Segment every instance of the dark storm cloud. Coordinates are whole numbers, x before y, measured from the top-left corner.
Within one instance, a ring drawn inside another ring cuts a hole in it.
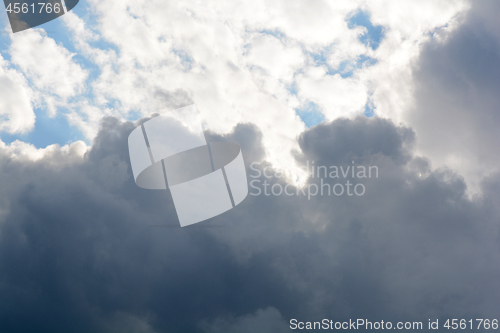
[[[81,162],[61,163],[61,156],[55,156],[36,162],[19,162],[3,156],[0,165],[4,189],[1,193],[0,254],[0,331],[5,332],[256,332],[286,332],[290,318],[305,320],[364,318],[375,320],[419,320],[453,318],[491,318],[498,314],[499,237],[498,222],[500,215],[497,206],[500,178],[491,177],[482,200],[470,201],[464,195],[465,185],[461,179],[449,171],[431,172],[425,159],[412,157],[411,149],[416,139],[411,129],[396,126],[387,120],[359,118],[319,125],[305,132],[299,139],[301,151],[296,153],[299,163],[313,160],[320,165],[378,165],[380,178],[364,179],[366,194],[360,197],[315,196],[309,200],[303,196],[249,196],[236,208],[208,221],[186,228],[179,228],[174,207],[167,191],[144,190],[134,185],[128,161],[127,137],[134,125],[107,118],[92,148]],[[247,166],[264,158],[260,134],[253,125],[239,125],[227,136],[208,134],[209,141],[235,141],[241,146]],[[284,179],[270,179],[271,184],[285,184]],[[248,168],[248,175],[255,176],[256,172]]]
[[[107,119],[90,152],[86,156],[85,161],[56,168],[47,160],[36,163],[20,163],[4,158],[2,162],[2,177],[5,182],[10,178],[12,190],[2,198],[6,212],[2,221],[0,233],[1,273],[1,331],[37,332],[72,331],[130,331],[149,330],[150,326],[161,331],[195,331],[202,319],[215,317],[230,310],[235,313],[244,313],[260,304],[265,304],[267,296],[278,295],[283,300],[289,292],[262,257],[240,266],[227,250],[227,246],[217,241],[210,232],[203,228],[211,222],[188,229],[179,228],[173,205],[166,191],[142,190],[134,184],[128,164],[127,136],[133,127],[130,123],[121,125],[115,119]],[[239,125],[233,136],[245,136],[248,143],[260,148],[259,142],[251,143],[254,129]],[[238,295],[233,294],[240,286],[245,286]],[[218,225],[227,221],[211,221]]]
[[[414,70],[414,76],[416,84],[415,107],[408,119],[418,136],[418,145],[434,160],[444,163],[454,162],[457,168],[476,182],[484,175],[498,169],[500,158],[497,147],[500,140],[500,133],[497,128],[500,121],[500,99],[498,95],[500,88],[500,28],[497,15],[500,10],[499,1],[471,1],[471,8],[460,21],[460,25],[443,39],[433,39],[425,45]]]

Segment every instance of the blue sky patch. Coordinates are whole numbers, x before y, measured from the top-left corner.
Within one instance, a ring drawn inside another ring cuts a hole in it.
[[[365,116],[369,118],[374,116],[375,114],[375,107],[372,99],[370,98],[369,98],[365,106],[365,108],[364,112]]]
[[[83,135],[78,129],[70,125],[65,115],[59,114],[52,118],[48,117],[44,111],[37,109],[36,111],[35,109],[36,117],[35,127],[30,132],[23,134],[11,134],[4,132],[0,132],[0,139],[7,144],[11,143],[18,140],[33,144],[36,148],[44,148],[52,144],[58,144],[61,146],[79,140],[88,141],[85,143],[90,144],[89,140],[84,140]]]
[[[365,66],[371,66],[376,64],[377,60],[373,58],[364,55],[360,55],[357,59],[353,60],[346,60],[340,63],[339,67],[335,70],[331,70],[327,73],[330,75],[340,74],[342,78],[348,78],[353,76],[355,70],[361,68]]]
[[[309,101],[305,105],[305,106],[299,109],[296,109],[296,112],[308,128],[319,124],[325,120],[325,118],[323,114],[319,111],[319,107],[314,103]]]
[[[286,39],[286,35],[277,29],[273,29],[275,30],[261,30],[260,33],[270,35],[280,40],[282,40]]]
[[[378,25],[374,26],[370,20],[370,17],[368,13],[364,11],[358,11],[355,15],[351,16],[347,21],[349,29],[352,29],[358,26],[366,27],[367,31],[359,37],[359,41],[375,50],[379,47],[380,43],[384,36],[384,31],[383,26]]]

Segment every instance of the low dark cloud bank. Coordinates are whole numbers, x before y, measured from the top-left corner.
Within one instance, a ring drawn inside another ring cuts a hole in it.
[[[361,318],[396,321],[456,318],[493,318],[498,315],[500,246],[498,223],[499,177],[490,178],[483,199],[471,201],[466,198],[464,181],[448,170],[431,172],[427,160],[412,156],[415,135],[411,130],[381,119],[339,120],[310,129],[299,138],[301,151],[296,153],[298,162],[315,161],[316,165],[377,165],[380,177],[361,180],[367,189],[364,196],[316,196],[308,200],[303,196],[249,196],[235,209],[201,224],[183,228],[179,227],[174,207],[167,191],[142,190],[134,184],[128,162],[127,137],[135,125],[108,118],[83,162],[59,163],[57,155],[37,162],[17,162],[3,156],[0,165],[3,187],[0,198],[0,332],[285,332],[291,319],[310,321],[326,318],[341,320]],[[210,134],[210,140],[230,140],[241,145],[247,165],[264,159],[259,132],[252,125],[239,125],[226,137]],[[284,179],[272,178],[270,183],[285,185]],[[256,172],[248,168],[248,175],[256,176]]]

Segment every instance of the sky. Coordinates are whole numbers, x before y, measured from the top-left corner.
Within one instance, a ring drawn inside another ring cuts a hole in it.
[[[422,321],[425,329],[428,320],[499,318],[500,264],[500,166],[498,124],[500,120],[500,25],[497,20],[500,4],[495,1],[187,1],[84,0],[63,16],[35,28],[13,34],[6,14],[0,16],[0,233],[0,332],[199,332],[210,333],[291,332],[290,319],[306,322],[323,320]],[[144,190],[134,183],[126,139],[133,129],[148,119],[196,103],[208,141],[231,141],[241,146],[251,192],[241,204],[221,215],[190,227],[180,228],[170,191]],[[311,173],[311,164],[318,166],[377,166],[377,177],[321,178]],[[347,180],[364,186],[364,195],[299,195]],[[266,195],[262,183],[269,182],[269,190],[290,187],[296,195]]]

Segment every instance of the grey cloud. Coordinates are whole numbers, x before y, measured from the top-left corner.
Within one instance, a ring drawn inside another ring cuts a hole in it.
[[[306,159],[329,162],[345,163],[352,159],[362,159],[366,157],[371,158],[375,155],[386,156],[396,161],[403,163],[409,160],[411,156],[411,150],[415,143],[415,134],[411,129],[404,127],[395,127],[391,121],[379,118],[369,119],[365,117],[358,117],[355,122],[347,119],[340,119],[330,124],[320,124],[313,130],[307,131],[300,136],[299,140],[299,144],[303,154]]]
[[[414,70],[414,76],[416,80],[415,107],[408,120],[417,134],[419,148],[435,161],[449,164],[455,160],[455,166],[475,183],[479,183],[481,177],[497,170],[500,161],[497,148],[500,137],[497,125],[500,121],[500,100],[498,96],[500,85],[500,31],[496,14],[500,9],[500,4],[495,1],[474,1],[459,27],[447,36],[444,41],[432,40],[426,44]]]
[[[176,89],[176,90],[172,92],[167,90],[161,89],[157,89],[153,95],[157,103],[158,109],[167,109],[169,108],[173,110],[190,105],[194,103],[192,97],[189,93],[185,91],[180,89]]]
[[[234,209],[193,227],[179,228],[175,210],[168,192],[140,189],[134,183],[128,162],[127,137],[135,125],[107,117],[92,148],[82,162],[68,163],[55,169],[50,159],[37,162],[17,162],[4,156],[0,162],[0,173],[8,191],[1,191],[0,202],[3,211],[0,226],[0,330],[7,332],[72,332],[76,331],[155,332],[252,331],[274,331],[284,329],[291,318],[308,321],[324,319],[419,320],[453,318],[491,318],[498,313],[499,235],[498,187],[500,177],[492,176],[485,185],[485,197],[472,201],[466,198],[464,180],[449,170],[430,171],[427,160],[412,155],[415,136],[411,129],[397,126],[386,120],[358,118],[319,125],[306,131],[299,139],[301,151],[295,153],[300,164],[313,159],[317,165],[350,165],[353,158],[358,164],[379,166],[380,178],[364,179],[366,194],[360,197],[315,196],[309,200],[302,196],[250,196]],[[242,149],[246,164],[265,160],[259,131],[251,124],[240,124],[227,136],[208,133],[208,141],[235,141]],[[270,183],[285,185],[283,179],[272,178]],[[310,179],[309,184],[317,184],[320,180]]]

